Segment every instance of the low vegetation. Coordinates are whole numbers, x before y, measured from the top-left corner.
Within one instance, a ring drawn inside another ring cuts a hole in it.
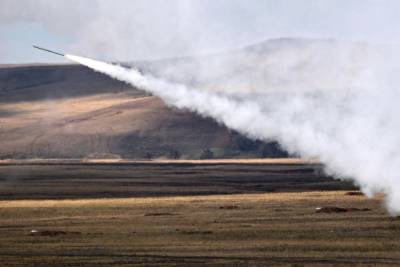
[[[117,265],[141,264],[160,265],[215,265],[224,264],[231,265],[252,264],[257,265],[298,263],[309,265],[366,264],[370,265],[398,263],[400,258],[400,240],[392,237],[400,236],[400,220],[388,216],[377,199],[369,200],[362,196],[348,196],[344,190],[331,192],[283,193],[174,197],[73,200],[27,200],[1,201],[0,226],[2,230],[0,234],[0,259],[3,266],[17,266],[23,263],[36,263],[43,266],[53,265]],[[315,207],[320,206],[339,206],[360,210],[368,207],[369,211],[357,211],[338,213],[315,213]]]

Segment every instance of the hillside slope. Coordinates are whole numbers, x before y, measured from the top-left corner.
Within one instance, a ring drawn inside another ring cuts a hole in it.
[[[251,141],[217,124],[213,120],[200,117],[192,113],[168,107],[157,97],[150,96],[123,83],[116,81],[78,65],[40,65],[28,66],[7,66],[0,68],[0,158],[74,158],[97,157],[148,158],[187,158],[191,159],[216,157],[223,158],[284,156],[273,142],[269,145]]]

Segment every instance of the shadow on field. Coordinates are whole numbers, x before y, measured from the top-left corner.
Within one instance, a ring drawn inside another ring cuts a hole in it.
[[[153,196],[184,196],[275,192],[290,192],[332,190],[351,190],[355,187],[349,182],[338,181],[324,175],[321,170],[321,166],[317,164],[198,164],[143,164],[139,163],[131,164],[88,164],[16,165],[0,165],[0,199],[71,199],[94,198],[140,197]]]

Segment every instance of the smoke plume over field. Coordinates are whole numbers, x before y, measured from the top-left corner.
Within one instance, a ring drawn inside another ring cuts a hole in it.
[[[339,1],[298,0],[266,1],[215,0],[193,1],[180,0],[168,1],[156,0],[150,1],[108,0],[78,1],[25,0],[21,9],[21,1],[3,0],[0,4],[0,21],[3,25],[21,23],[43,27],[50,33],[66,40],[60,49],[99,58],[123,61],[215,53],[215,55],[160,62],[152,66],[148,61],[144,63],[145,76],[138,70],[69,55],[70,59],[159,96],[170,105],[190,110],[215,120],[252,138],[266,141],[277,140],[287,150],[305,157],[322,161],[327,167],[327,171],[339,178],[354,180],[369,196],[379,191],[387,194],[387,206],[392,213],[400,214],[400,138],[399,75],[400,47],[393,45],[371,45],[367,43],[399,43],[399,2],[394,0],[380,1],[359,0]],[[307,39],[280,39],[240,50],[236,48],[266,40],[290,36],[316,39],[324,41],[311,41]],[[14,58],[22,54],[14,49],[15,45],[0,44],[8,51],[14,51]],[[5,61],[5,55],[1,55],[0,61]]]
[[[270,50],[266,55],[269,59],[259,66],[263,72],[263,77],[272,77],[262,83],[256,78],[246,80],[254,83],[251,90],[239,87],[235,90],[229,89],[229,80],[236,78],[246,83],[240,71],[234,71],[234,64],[226,65],[222,58],[217,64],[225,64],[226,84],[221,80],[217,90],[205,86],[208,80],[196,82],[205,88],[200,89],[144,74],[133,68],[128,68],[70,55],[66,57],[121,81],[126,82],[160,97],[169,105],[190,110],[211,118],[252,138],[267,141],[273,139],[279,141],[283,147],[289,151],[311,159],[317,159],[326,164],[328,172],[341,179],[351,179],[369,195],[381,192],[387,193],[387,207],[394,214],[400,214],[400,154],[398,150],[400,146],[400,124],[398,100],[400,95],[398,89],[397,47],[381,47],[358,43],[319,42],[297,45],[283,45],[279,40],[279,48]],[[256,55],[259,60],[262,55],[259,50],[251,50],[240,55],[239,67]],[[231,78],[227,73],[234,73]]]

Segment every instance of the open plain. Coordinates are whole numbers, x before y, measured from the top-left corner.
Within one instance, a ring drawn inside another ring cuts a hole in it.
[[[224,265],[228,266],[305,265],[330,266],[347,265],[390,266],[400,263],[400,220],[387,214],[382,205],[382,197],[369,199],[358,192],[350,183],[331,179],[322,174],[320,165],[311,163],[269,161],[225,161],[207,162],[186,161],[99,163],[88,162],[44,163],[1,163],[0,169],[0,261],[2,266],[127,266],[136,265],[157,266]]]

